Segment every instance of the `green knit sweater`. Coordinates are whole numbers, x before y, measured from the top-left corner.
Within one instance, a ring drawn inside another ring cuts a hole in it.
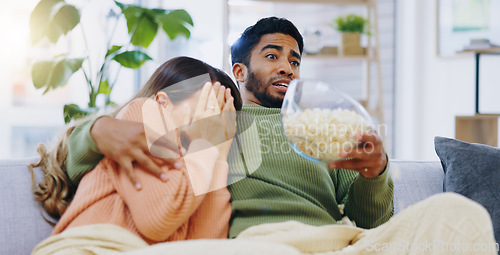
[[[233,143],[229,159],[230,171],[233,175],[249,172],[249,176],[233,183],[228,187],[231,195],[233,213],[230,228],[229,237],[235,237],[246,228],[258,224],[294,220],[313,225],[334,224],[345,215],[360,227],[367,228],[375,227],[387,221],[393,215],[393,184],[387,169],[378,177],[371,179],[366,178],[353,171],[342,169],[328,169],[326,162],[313,162],[303,158],[294,151],[287,141],[282,131],[280,109],[276,108],[269,108],[253,105],[245,105],[243,108],[244,118],[239,120],[237,128],[243,127],[248,128],[252,121],[248,116],[252,116],[255,129],[247,132],[259,133],[254,135],[238,135],[239,148],[243,151],[260,151],[260,155],[242,155],[243,161],[254,167],[246,167],[235,159],[240,154]],[[338,205],[345,204],[343,215],[340,211]]]
[[[288,143],[281,130],[280,109],[263,107],[254,105],[244,105],[242,110],[244,118],[238,120],[239,131],[246,129],[245,134],[240,134],[234,139],[229,158],[231,176],[229,189],[232,197],[232,216],[229,237],[235,237],[246,228],[258,224],[294,220],[313,225],[334,224],[344,216],[348,216],[358,227],[369,228],[375,227],[387,221],[393,215],[393,184],[387,169],[378,177],[371,179],[366,178],[353,171],[341,169],[328,169],[327,164],[323,162],[313,162],[300,157]],[[78,184],[83,175],[95,167],[102,157],[90,135],[90,128],[96,119],[92,119],[80,124],[69,137],[66,167],[69,177],[74,185]],[[344,204],[344,215],[339,210],[339,204]],[[241,178],[241,173],[248,173],[246,178]]]

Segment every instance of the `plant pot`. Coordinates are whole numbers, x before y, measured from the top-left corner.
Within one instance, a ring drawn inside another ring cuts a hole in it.
[[[363,49],[360,42],[361,33],[342,33],[342,41],[340,45],[340,49],[339,54],[342,55],[363,55]]]

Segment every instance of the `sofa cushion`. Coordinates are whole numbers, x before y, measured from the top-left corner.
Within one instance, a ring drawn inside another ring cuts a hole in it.
[[[21,255],[30,254],[35,245],[49,236],[52,230],[52,226],[46,222],[40,214],[41,208],[38,203],[34,201],[34,196],[31,190],[31,176],[27,164],[35,162],[38,158],[28,158],[30,159],[10,160],[0,160],[0,190],[2,205],[0,208],[0,254]],[[42,177],[40,169],[35,169],[36,179],[41,181]]]
[[[391,174],[394,184],[394,212],[395,214],[416,203],[436,194],[443,192],[443,171],[439,161],[417,161],[395,160],[390,160],[390,168]]]
[[[496,240],[500,240],[500,190],[498,186],[500,182],[500,148],[493,147],[481,144],[468,143],[449,138],[439,137],[435,137],[435,149],[437,154],[441,160],[445,173],[444,186],[444,191],[459,193],[479,203],[485,207],[491,216]]]

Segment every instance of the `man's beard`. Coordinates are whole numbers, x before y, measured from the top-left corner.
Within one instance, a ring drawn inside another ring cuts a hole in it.
[[[268,87],[265,87],[264,82],[260,79],[250,70],[249,71],[248,80],[245,86],[246,89],[254,95],[256,99],[258,99],[262,106],[269,108],[281,108],[284,99],[271,95],[268,91]],[[263,90],[259,90],[259,88],[264,88]]]

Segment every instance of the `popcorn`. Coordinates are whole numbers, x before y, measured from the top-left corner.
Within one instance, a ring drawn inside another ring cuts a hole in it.
[[[355,138],[355,134],[366,132],[374,128],[369,121],[355,111],[341,108],[329,109],[313,108],[291,114],[283,117],[283,123],[284,133],[295,146],[306,155],[325,161],[333,161],[341,159],[340,152],[353,150],[358,144]]]

